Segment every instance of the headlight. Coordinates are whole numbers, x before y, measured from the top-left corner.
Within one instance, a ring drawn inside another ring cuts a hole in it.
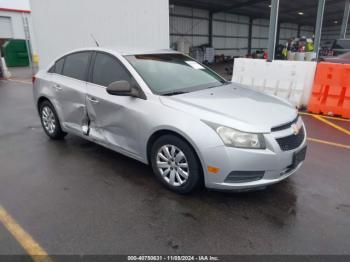
[[[266,147],[263,135],[261,134],[249,133],[243,132],[227,127],[218,125],[211,123],[205,122],[214,129],[218,134],[226,146],[242,148],[261,149],[265,149]]]

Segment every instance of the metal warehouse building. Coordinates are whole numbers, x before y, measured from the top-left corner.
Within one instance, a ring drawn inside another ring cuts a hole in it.
[[[6,41],[10,39],[20,39],[22,40],[31,39],[31,44],[35,46],[35,38],[31,36],[33,33],[30,8],[28,2],[24,1],[20,1],[15,4],[7,2],[0,2],[0,47]]]
[[[170,5],[170,27],[171,43],[175,44],[182,39],[184,39],[194,46],[206,44],[210,43],[215,49],[217,54],[222,54],[234,56],[241,56],[258,49],[266,49],[268,40],[269,19],[254,18],[244,15],[235,14],[230,12],[238,11],[243,4],[233,6],[223,7],[216,12],[210,10],[217,8],[218,4],[213,5],[211,9],[202,9],[178,5],[175,4],[183,4],[183,2],[174,1],[175,5]],[[298,25],[294,23],[285,23],[280,23],[280,42],[288,40],[290,37],[301,36],[312,37],[313,33],[313,26],[307,25]],[[266,0],[264,9],[269,9]],[[211,29],[212,39],[209,37]],[[192,6],[202,6],[197,4]],[[210,27],[209,23],[212,23],[212,27]]]
[[[271,8],[271,1],[253,0],[249,1],[245,0],[234,1],[224,0],[219,1],[201,0],[193,0],[189,1],[179,0],[170,0],[170,26],[171,42],[173,45],[183,38],[193,46],[205,44],[209,44],[215,48],[217,54],[222,54],[234,56],[241,56],[259,49],[266,49],[268,45],[269,23]],[[342,38],[346,36],[349,31],[348,27],[349,1],[345,0],[336,0],[320,1],[316,0],[304,1],[299,0],[293,1],[280,0],[279,3],[277,31],[277,35],[278,43],[282,44],[292,37],[313,37],[316,29],[316,19],[319,6],[323,6],[324,12],[322,16],[322,45],[337,38]]]
[[[14,38],[19,39],[25,39],[25,33],[24,26],[30,15],[30,11],[28,10],[22,10],[12,9],[0,8],[0,39],[10,39]]]
[[[285,43],[290,38],[304,36],[308,38],[313,37],[318,28],[322,28],[321,44],[325,44],[341,37],[345,37],[348,31],[346,22],[349,12],[349,0],[315,0],[305,1],[299,0],[293,1],[239,0],[235,1],[227,0],[216,1],[212,0],[149,0],[145,1],[137,0],[124,1],[120,0],[110,0],[100,1],[88,0],[62,1],[48,0],[30,0],[35,30],[35,38],[40,59],[40,64],[44,66],[55,57],[69,50],[84,46],[90,46],[95,44],[93,38],[97,39],[101,46],[116,46],[122,48],[177,48],[188,53],[188,48],[204,45],[212,47],[215,55],[242,56],[257,50],[268,49],[271,7],[272,2],[279,2],[278,21],[275,32],[278,41],[276,45]]]

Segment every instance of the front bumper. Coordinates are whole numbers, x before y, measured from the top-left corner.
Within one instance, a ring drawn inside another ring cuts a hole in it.
[[[203,155],[205,165],[204,169],[205,179],[205,184],[207,188],[222,190],[230,190],[237,191],[264,187],[273,184],[277,183],[287,178],[296,172],[302,166],[303,162],[298,163],[296,166],[292,166],[295,152],[298,152],[306,146],[306,131],[303,125],[304,134],[304,138],[301,144],[293,150],[283,151],[278,143],[276,139],[290,135],[292,134],[290,129],[264,135],[267,147],[265,150],[233,148],[221,145],[221,146],[206,149]],[[231,172],[262,173],[261,177],[252,181],[231,182],[227,180],[228,176]],[[215,173],[210,173],[207,169],[208,165],[219,168],[219,172]]]

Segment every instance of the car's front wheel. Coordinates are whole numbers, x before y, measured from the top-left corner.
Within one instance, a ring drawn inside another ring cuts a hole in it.
[[[40,116],[41,120],[41,123],[45,132],[51,139],[55,139],[56,140],[64,138],[67,134],[68,133],[63,132],[61,128],[59,120],[56,112],[52,104],[48,101],[45,101],[40,104],[39,111]]]
[[[201,166],[195,152],[187,142],[177,136],[171,135],[165,135],[156,140],[151,149],[151,159],[153,171],[160,182],[173,191],[183,194],[186,194],[191,192],[201,184],[202,177]]]

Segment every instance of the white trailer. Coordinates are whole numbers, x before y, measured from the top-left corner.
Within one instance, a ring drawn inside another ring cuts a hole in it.
[[[136,48],[144,49],[149,48],[156,49],[169,48],[169,4],[167,0],[82,0],[30,0],[32,12],[32,18],[34,30],[34,41],[36,45],[34,52],[39,55],[39,64],[40,68],[45,67],[54,59],[64,53],[73,49],[92,46],[95,46],[94,37],[102,47],[114,46],[121,49]]]

